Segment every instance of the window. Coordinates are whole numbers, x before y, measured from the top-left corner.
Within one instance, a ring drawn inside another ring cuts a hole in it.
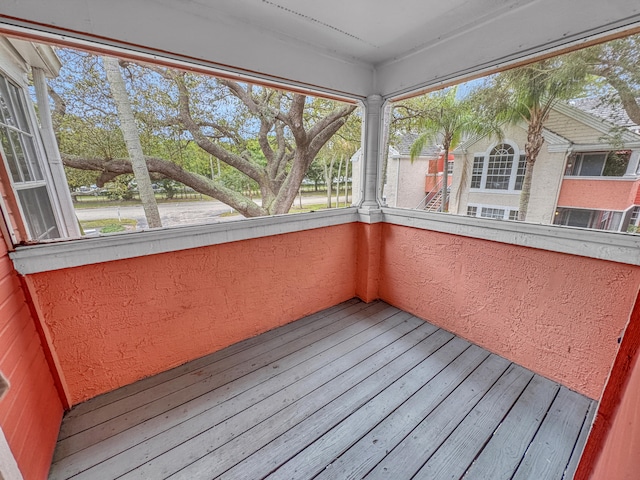
[[[480,217],[487,218],[503,219],[505,215],[505,209],[494,208],[482,207],[481,210]]]
[[[480,188],[481,186],[483,170],[484,162],[484,156],[475,156],[474,159],[473,167],[472,171],[471,188]]]
[[[526,168],[526,159],[525,155],[520,155],[517,169],[516,174],[514,189],[517,190],[522,190],[522,187],[524,179]]]
[[[633,226],[638,226],[640,219],[640,206],[634,206],[631,213],[630,220],[630,224],[635,225]]]
[[[37,152],[37,148],[23,91],[0,74],[0,150],[11,179],[11,185],[15,191],[19,206],[31,239],[38,240],[56,238],[60,235],[51,202],[45,177]]]
[[[448,161],[447,164],[447,171],[449,176],[453,175],[454,169],[454,162],[452,161]]]
[[[629,220],[626,231],[630,233],[640,233],[639,224],[640,226],[640,206],[634,206],[631,210],[629,214]]]
[[[603,230],[616,231],[620,230],[623,217],[623,212],[616,211],[600,210],[579,209],[571,208],[558,208],[556,212],[554,224],[561,225],[585,228]]]
[[[467,216],[498,219],[505,220],[517,220],[518,214],[518,210],[513,210],[505,207],[494,205],[490,206],[486,205],[467,205]]]
[[[506,190],[509,188],[509,183],[513,163],[514,153],[513,147],[506,144],[501,144],[493,148],[489,156],[486,179],[485,184],[485,188],[489,189]]]
[[[630,157],[630,152],[626,151],[618,151],[614,152],[588,152],[576,154],[568,159],[565,175],[570,176],[587,176],[591,177],[606,176],[623,176],[626,172]]]
[[[486,156],[477,154],[474,158],[471,180],[471,189],[502,190],[510,191],[517,190],[521,190],[525,172],[526,162],[524,155],[517,155],[514,147],[509,144],[503,143],[494,147]],[[518,160],[516,165],[515,161],[516,157]]]

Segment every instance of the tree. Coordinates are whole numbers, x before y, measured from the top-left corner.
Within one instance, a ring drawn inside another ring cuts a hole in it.
[[[519,205],[518,220],[525,221],[530,198],[533,169],[544,140],[543,135],[543,128],[553,107],[558,101],[571,99],[583,91],[587,80],[585,64],[570,54],[544,60],[497,74],[489,82],[489,86],[480,93],[476,100],[483,98],[497,119],[514,124],[523,121],[527,123],[527,140],[525,146],[525,171]]]
[[[444,162],[442,192],[440,211],[445,212],[447,207],[448,177],[448,162],[449,152],[457,147],[461,140],[469,136],[477,136],[494,135],[501,137],[502,133],[497,123],[485,116],[470,99],[456,99],[457,87],[451,88],[431,95],[418,116],[421,132],[412,145],[410,151],[411,161],[418,157],[426,145],[440,144],[443,150]]]
[[[225,203],[248,217],[288,212],[309,166],[324,145],[347,121],[356,106],[279,90],[160,67],[127,62],[124,66],[127,80],[127,88],[145,151],[148,171],[154,179],[170,178]],[[112,131],[114,109],[110,100],[105,97],[102,66],[86,54],[61,49],[65,70],[60,78],[51,83],[52,89],[66,106],[59,134],[68,137],[61,148],[65,165],[75,168],[101,172],[98,182],[103,183],[117,176],[133,172],[131,162],[121,153],[108,152],[93,145],[84,145],[67,126],[72,123],[89,124],[85,129],[105,130],[100,139]],[[260,205],[224,181],[225,173],[232,170],[256,185],[261,197]],[[223,175],[212,179],[210,173],[210,157],[223,163]],[[198,154],[190,153],[191,161],[206,166],[195,170],[185,160],[188,145],[196,145]],[[170,145],[181,148],[165,148]]]
[[[640,35],[632,35],[590,47],[573,54],[576,60],[584,63],[588,73],[603,78],[614,90],[616,95],[608,95],[604,91],[603,102],[621,104],[629,117],[635,124],[640,125],[640,69],[637,64],[640,57]]]
[[[139,194],[148,224],[150,228],[156,228],[162,225],[155,197],[143,152],[138,131],[124,80],[121,73],[118,60],[113,57],[102,57],[111,93],[117,109],[120,126],[129,155]]]

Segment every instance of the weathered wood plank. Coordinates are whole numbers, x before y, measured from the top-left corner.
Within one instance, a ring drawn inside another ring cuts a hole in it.
[[[370,305],[364,303],[354,298],[328,309],[309,315],[298,320],[274,329],[257,336],[242,341],[208,355],[155,375],[146,378],[98,396],[75,406],[65,414],[65,419],[79,417],[111,403],[119,401],[131,395],[138,393],[182,375],[188,374],[210,364],[282,335],[292,332],[320,319],[332,316],[336,318],[335,314],[349,308],[347,314],[353,313]],[[65,438],[66,434],[62,433],[60,438]]]
[[[550,480],[561,479],[567,466],[577,438],[582,427],[590,402],[587,398],[570,391],[565,387],[561,387],[550,409],[525,456],[514,476],[513,480],[540,479]]]
[[[441,330],[410,348],[374,374],[324,406],[312,415],[220,476],[221,479],[229,479],[263,477],[297,454],[359,409],[383,390],[436,352],[454,358],[469,346],[466,342],[458,342],[444,350],[443,346],[453,338],[453,334]],[[405,347],[411,339],[408,335],[397,342],[398,348]],[[424,382],[430,380],[425,374]],[[432,377],[438,372],[434,369]]]
[[[516,365],[512,364],[490,389],[480,401],[429,459],[413,478],[417,480],[424,479],[436,480],[455,479],[461,478],[465,471],[488,440],[533,377],[533,373]]]
[[[454,390],[473,370],[487,358],[487,352],[473,345],[458,355],[461,346],[459,338],[455,338],[443,348],[409,372],[401,381],[397,381],[335,428],[308,447],[269,476],[272,479],[311,478],[323,471],[335,459],[409,398],[425,384],[424,378],[432,378],[428,383],[434,404]],[[455,356],[450,356],[449,352],[453,347]]]
[[[65,428],[58,460],[52,467],[51,480],[67,478],[99,480],[142,478],[222,479],[255,478],[335,479],[342,478],[437,478],[492,479],[521,478],[570,478],[576,468],[597,404],[448,333],[379,301],[368,305],[354,299],[215,353],[93,400],[65,418]]]
[[[408,400],[359,440],[318,475],[317,479],[327,479],[348,478],[352,479],[361,478],[372,469],[392,450],[421,422],[426,418],[451,390],[443,390],[439,396],[430,384],[426,384]],[[447,378],[438,384],[443,386],[453,380]]]
[[[474,407],[510,365],[508,361],[495,355],[491,355],[481,364],[454,390],[449,392],[446,398],[401,442],[364,478],[373,479],[388,478],[391,471],[398,478],[411,478],[446,439],[468,413]]]
[[[254,451],[267,444],[323,407],[328,402],[333,400],[337,397],[336,393],[343,393],[388,364],[391,359],[387,357],[378,362],[363,362],[337,378],[317,395],[308,395],[304,400],[280,412],[272,417],[266,422],[249,431],[244,435],[227,444],[212,454],[201,458],[176,474],[173,478],[196,478],[209,475],[216,476],[238,463],[244,456],[243,452],[246,447]],[[397,342],[401,345],[405,342]]]
[[[515,470],[521,461],[527,449],[552,403],[560,387],[556,383],[536,375],[515,404],[495,433],[463,477],[466,480],[507,480],[511,478]]]
[[[232,440],[257,425],[264,424],[274,418],[285,418],[289,412],[299,416],[306,414],[298,401],[303,398],[308,402],[323,402],[325,397],[313,392],[319,389],[327,396],[340,394],[340,380],[347,377],[351,383],[361,381],[361,376],[367,376],[370,368],[378,368],[376,361],[384,358],[384,351],[392,341],[419,327],[411,316],[404,321],[367,342],[359,345],[355,341],[351,351],[329,363],[314,374],[300,379],[270,396],[254,398],[249,407],[238,413],[235,400],[221,404],[216,415],[208,415],[203,418],[193,418],[179,425],[162,435],[154,438],[127,452],[132,453],[140,448],[147,449],[155,455],[164,454],[130,472],[121,478],[163,478]],[[286,430],[287,424],[284,420],[277,427]],[[139,467],[140,463],[130,462],[131,468]],[[129,461],[132,458],[128,455],[124,457]],[[229,410],[236,414],[229,416]],[[117,468],[123,468],[120,463]],[[90,475],[86,478],[96,478]]]
[[[118,454],[148,440],[154,446],[158,444],[158,439],[149,440],[177,425],[188,426],[195,423],[198,429],[204,429],[209,425],[202,421],[203,415],[210,418],[214,417],[220,422],[289,385],[349,352],[358,346],[396,326],[405,320],[409,321],[414,328],[424,323],[404,312],[386,308],[365,319],[355,322],[344,318],[342,325],[347,327],[330,334],[331,328],[324,329],[326,337],[270,364],[213,389],[207,388],[208,380],[174,393],[177,405],[168,410],[162,399],[157,401],[161,414],[146,420],[141,416],[142,422],[131,428],[125,429],[119,434],[85,449],[79,450],[75,454],[54,463],[52,470],[56,478],[65,478],[84,470],[96,463],[114,457],[108,462],[121,468],[129,462],[121,462]],[[147,460],[154,447],[147,445],[125,452],[126,458],[133,457],[135,452],[143,450],[141,463]],[[103,463],[99,468],[101,476],[109,470]],[[132,422],[137,411],[128,413],[127,421]],[[224,415],[220,409],[223,404],[225,409]],[[64,440],[69,441],[80,435]],[[288,353],[282,349],[281,354]],[[117,417],[112,423],[119,421]]]
[[[149,389],[144,393],[145,403],[138,407],[137,395],[131,396],[117,404],[111,404],[97,411],[90,417],[85,416],[77,418],[67,430],[81,430],[66,438],[59,440],[54,457],[54,462],[147,420],[179,406],[210,391],[251,374],[264,380],[266,371],[271,373],[265,377],[275,376],[284,370],[279,367],[286,357],[288,367],[293,368],[298,360],[311,356],[331,346],[330,342],[324,343],[320,341],[328,337],[337,342],[371,326],[373,321],[382,321],[400,311],[381,303],[354,313],[341,320],[292,339],[277,348],[272,348],[257,356],[247,358],[242,361],[234,355],[191,374],[182,376],[153,388]],[[277,361],[279,366],[276,371],[270,365]],[[86,427],[93,422],[98,422],[97,425]]]
[[[597,410],[598,404],[596,401],[591,401],[580,432],[566,470],[563,476],[563,480],[569,480],[573,479],[585,445]]]

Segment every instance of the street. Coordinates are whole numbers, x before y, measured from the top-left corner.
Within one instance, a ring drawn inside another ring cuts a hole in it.
[[[230,207],[218,201],[196,201],[194,202],[168,203],[158,204],[162,225],[167,227],[208,223],[216,223],[222,221],[241,218],[239,215],[226,217],[219,216],[233,211]],[[139,229],[148,228],[142,205],[134,206],[114,206],[94,208],[76,209],[76,214],[79,221],[83,221],[124,218],[137,220]],[[326,196],[309,196],[302,198],[302,205],[323,204],[326,200]],[[299,206],[299,198],[295,199],[294,205]]]

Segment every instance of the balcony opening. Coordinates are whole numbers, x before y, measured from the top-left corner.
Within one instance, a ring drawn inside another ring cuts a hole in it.
[[[350,160],[359,146],[361,135],[361,114],[357,104],[311,94],[305,91],[292,92],[269,85],[252,84],[243,78],[218,77],[201,69],[96,54],[90,51],[49,45],[4,36],[0,52],[0,124],[3,192],[11,193],[1,207],[7,223],[13,227],[13,244],[124,233],[164,227],[219,223],[237,219],[347,207],[359,201],[359,190],[354,191],[353,178],[360,175]],[[31,51],[38,52],[48,65],[33,64]]]
[[[631,151],[617,151],[613,152],[582,153],[573,155],[567,160],[566,176],[575,176],[598,177],[602,176],[615,177],[620,177],[626,174],[630,159]]]
[[[639,124],[640,75],[630,58],[640,58],[640,36],[634,35],[587,48],[393,103],[390,124],[388,151],[382,169],[381,189],[387,206],[431,212],[551,225],[628,232],[628,214],[637,201],[637,193],[640,182],[640,145]],[[587,178],[620,180],[616,183],[587,183]],[[586,179],[584,184],[570,183],[579,177]]]

